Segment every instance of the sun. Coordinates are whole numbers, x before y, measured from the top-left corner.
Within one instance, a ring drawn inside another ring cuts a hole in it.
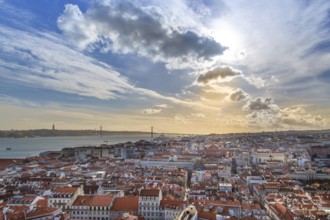
[[[243,41],[243,37],[244,35],[240,32],[232,25],[228,22],[223,19],[218,19],[214,21],[213,21],[210,26],[210,31],[212,36],[216,41],[221,43],[224,46],[228,47],[228,48],[221,57],[221,61],[231,63],[243,60],[247,57],[248,54],[244,46]]]

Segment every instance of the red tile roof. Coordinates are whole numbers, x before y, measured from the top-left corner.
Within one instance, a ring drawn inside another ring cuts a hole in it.
[[[32,217],[36,217],[46,215],[50,215],[57,210],[59,209],[57,208],[43,207],[45,208],[38,208],[34,211],[27,213],[26,216],[31,218]]]
[[[216,220],[216,214],[212,212],[208,212],[200,211],[198,213],[198,218],[201,218],[211,220]]]
[[[274,203],[276,204],[271,204],[270,207],[276,214],[280,219],[287,220],[293,220],[295,216],[291,211],[284,206],[278,203]]]
[[[90,204],[90,206],[110,206],[112,202],[113,197],[108,195],[95,195],[92,200]]]
[[[80,197],[79,195],[73,203],[72,206],[89,206],[93,197],[94,196],[83,196],[81,195]]]
[[[36,205],[38,206],[36,207],[48,207],[48,197],[44,197],[44,199],[40,199],[38,200]]]
[[[113,205],[111,209],[113,211],[132,211],[137,212],[138,210],[138,196],[130,196],[126,197],[118,197],[114,200]]]
[[[160,206],[164,208],[169,208],[174,209],[178,208],[181,209],[179,208],[183,209],[186,203],[185,201],[177,200],[161,200]]]
[[[15,164],[15,162],[16,160],[16,163],[20,163],[24,160],[22,159],[13,159],[15,158],[11,159],[2,159],[1,157],[0,162],[0,170],[4,170],[9,166]]]
[[[142,189],[140,193],[140,196],[145,196],[154,197],[158,197],[159,195],[159,191],[161,190],[157,189]]]
[[[20,213],[14,213],[6,214],[7,220],[13,220],[24,219],[24,213],[22,212]]]
[[[29,206],[21,205],[23,206],[12,206],[11,205],[10,210],[16,211],[14,212],[19,212],[29,210]]]

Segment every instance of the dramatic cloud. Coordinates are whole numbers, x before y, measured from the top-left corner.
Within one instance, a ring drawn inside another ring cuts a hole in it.
[[[297,106],[287,107],[281,110],[282,115],[283,117],[287,117],[293,114],[304,114],[305,112],[305,108],[304,110],[303,106],[299,106],[299,105]]]
[[[224,66],[226,67],[217,67],[214,69],[204,74],[199,75],[197,82],[206,84],[210,82],[211,81],[215,81],[219,79],[223,81],[226,81],[231,80],[235,77],[240,76],[243,74],[238,70],[236,70],[230,67]]]
[[[250,114],[249,113],[246,117],[248,126],[254,128],[269,128],[267,129],[276,128],[282,128],[282,125],[278,123],[278,119],[276,114],[274,114],[274,112],[267,110],[263,110],[259,111],[255,111]]]
[[[232,102],[233,101],[239,102],[246,99],[247,98],[247,94],[243,91],[240,89],[237,90],[231,94],[230,93],[229,98]]]
[[[145,114],[156,114],[161,112],[162,110],[163,109],[159,109],[147,108],[149,109],[144,109],[143,112]]]
[[[273,103],[273,101],[271,97],[260,97],[253,99],[249,99],[247,103],[243,106],[243,110],[250,111],[270,110],[278,110],[278,106],[277,105]]]
[[[78,127],[92,127],[96,124],[113,125],[119,129],[133,129],[144,124],[146,120],[167,131],[197,132],[244,132],[248,131],[329,128],[330,74],[329,70],[330,50],[329,20],[330,0],[310,1],[282,0],[278,1],[242,0],[180,0],[159,1],[155,0],[109,0],[75,1],[67,5],[62,1],[49,5],[47,0],[40,0],[38,8],[30,4],[21,4],[17,1],[0,0],[0,96],[1,126],[11,128],[12,123],[23,125],[27,129],[31,125],[47,127],[50,121]],[[69,109],[73,110],[71,114],[64,113]],[[40,7],[46,11],[52,13],[42,13]],[[41,109],[48,109],[40,114]]]
[[[307,112],[306,111],[303,107],[304,106],[291,106],[293,107],[288,107],[280,110],[280,111],[277,115],[277,116],[282,124],[286,124],[290,126],[297,126],[309,128],[307,127],[310,126],[314,128],[317,127],[322,127],[326,126],[327,122],[327,121],[323,116],[319,115],[313,115]]]
[[[57,23],[59,27],[67,37],[81,49],[92,48],[98,48],[104,51],[110,50],[114,53],[120,53],[124,54],[131,53],[136,53],[142,56],[147,57],[155,61],[159,61],[167,63],[175,63],[191,61],[207,61],[214,57],[222,54],[226,48],[209,36],[205,36],[198,33],[193,30],[186,30],[183,28],[177,27],[168,21],[159,8],[138,6],[128,1],[115,1],[110,4],[102,3],[95,4],[84,13],[82,13],[77,5],[67,4],[63,13],[58,19]]]
[[[270,98],[265,98],[261,101],[257,98],[258,101],[253,103],[254,111],[246,116],[247,121],[247,125],[254,128],[261,128],[285,129],[292,129],[293,127],[298,128],[307,129],[314,128],[325,128],[329,125],[329,121],[321,115],[314,115],[307,113],[305,109],[301,106],[295,106],[287,107],[282,109],[275,105]]]
[[[257,111],[247,115],[248,124],[250,127],[261,128],[274,128],[281,129],[283,128],[288,129],[292,129],[293,127],[298,128],[298,127],[304,129],[327,128],[329,122],[323,117],[319,115],[318,116],[314,116],[310,114],[291,114],[287,116],[282,116],[281,111],[276,113],[269,111],[263,111]]]
[[[122,94],[130,91],[135,88],[128,82],[127,78],[118,73],[109,66],[74,50],[66,46],[64,41],[51,34],[42,32],[34,33],[30,33],[12,29],[4,26],[0,26],[1,31],[0,40],[1,47],[0,53],[5,55],[0,60],[1,71],[0,76],[14,80],[23,82],[27,85],[39,88],[45,88],[62,92],[84,96],[95,97],[99,99],[113,99],[117,98]]]
[[[0,25],[2,35],[0,35],[0,54],[6,54],[0,58],[0,65],[1,67],[0,76],[12,80],[22,82],[31,87],[47,89],[88,97],[92,97],[103,100],[117,99],[121,99],[125,97],[148,97],[153,99],[166,101],[180,105],[187,106],[194,108],[213,108],[194,101],[186,100],[160,94],[152,90],[136,87],[129,82],[128,78],[122,75],[107,64],[99,61],[67,46],[65,42],[56,35],[50,33],[38,32],[24,32]]]

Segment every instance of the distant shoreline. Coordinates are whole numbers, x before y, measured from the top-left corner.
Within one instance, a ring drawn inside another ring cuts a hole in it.
[[[4,131],[0,131],[0,138],[24,138],[45,137],[69,137],[69,136],[73,137],[78,136],[76,137],[83,136],[104,136],[117,134],[148,134],[151,132],[131,131],[107,131],[85,130],[61,130],[41,129],[38,129],[34,130],[16,130]]]
[[[5,138],[22,138],[45,137],[64,137],[95,136],[105,136],[119,134],[149,134],[152,132],[146,131],[113,131],[101,130],[103,131],[97,130],[74,130],[40,129],[32,129],[30,130],[0,130],[0,139]],[[330,129],[311,129],[309,130],[288,130],[262,131],[248,132],[226,133],[220,133],[198,134],[193,134],[181,133],[169,132],[165,133],[157,132],[153,132],[153,134],[158,135],[162,134],[173,135],[191,135],[195,136],[202,135],[200,136],[209,135],[211,136],[216,135],[226,136],[229,135],[254,135],[252,134],[260,135],[260,134],[264,135],[277,133],[276,134],[290,133],[297,134],[306,135],[306,133],[330,133]]]

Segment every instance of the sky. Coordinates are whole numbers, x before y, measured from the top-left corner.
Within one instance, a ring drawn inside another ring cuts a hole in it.
[[[148,131],[152,125],[156,132],[167,132],[199,134],[312,129],[326,129],[330,127],[330,0],[280,0],[276,1],[244,0],[98,0],[0,0],[0,130],[51,128],[54,123],[57,129],[98,129],[100,125],[105,130],[125,130]]]

